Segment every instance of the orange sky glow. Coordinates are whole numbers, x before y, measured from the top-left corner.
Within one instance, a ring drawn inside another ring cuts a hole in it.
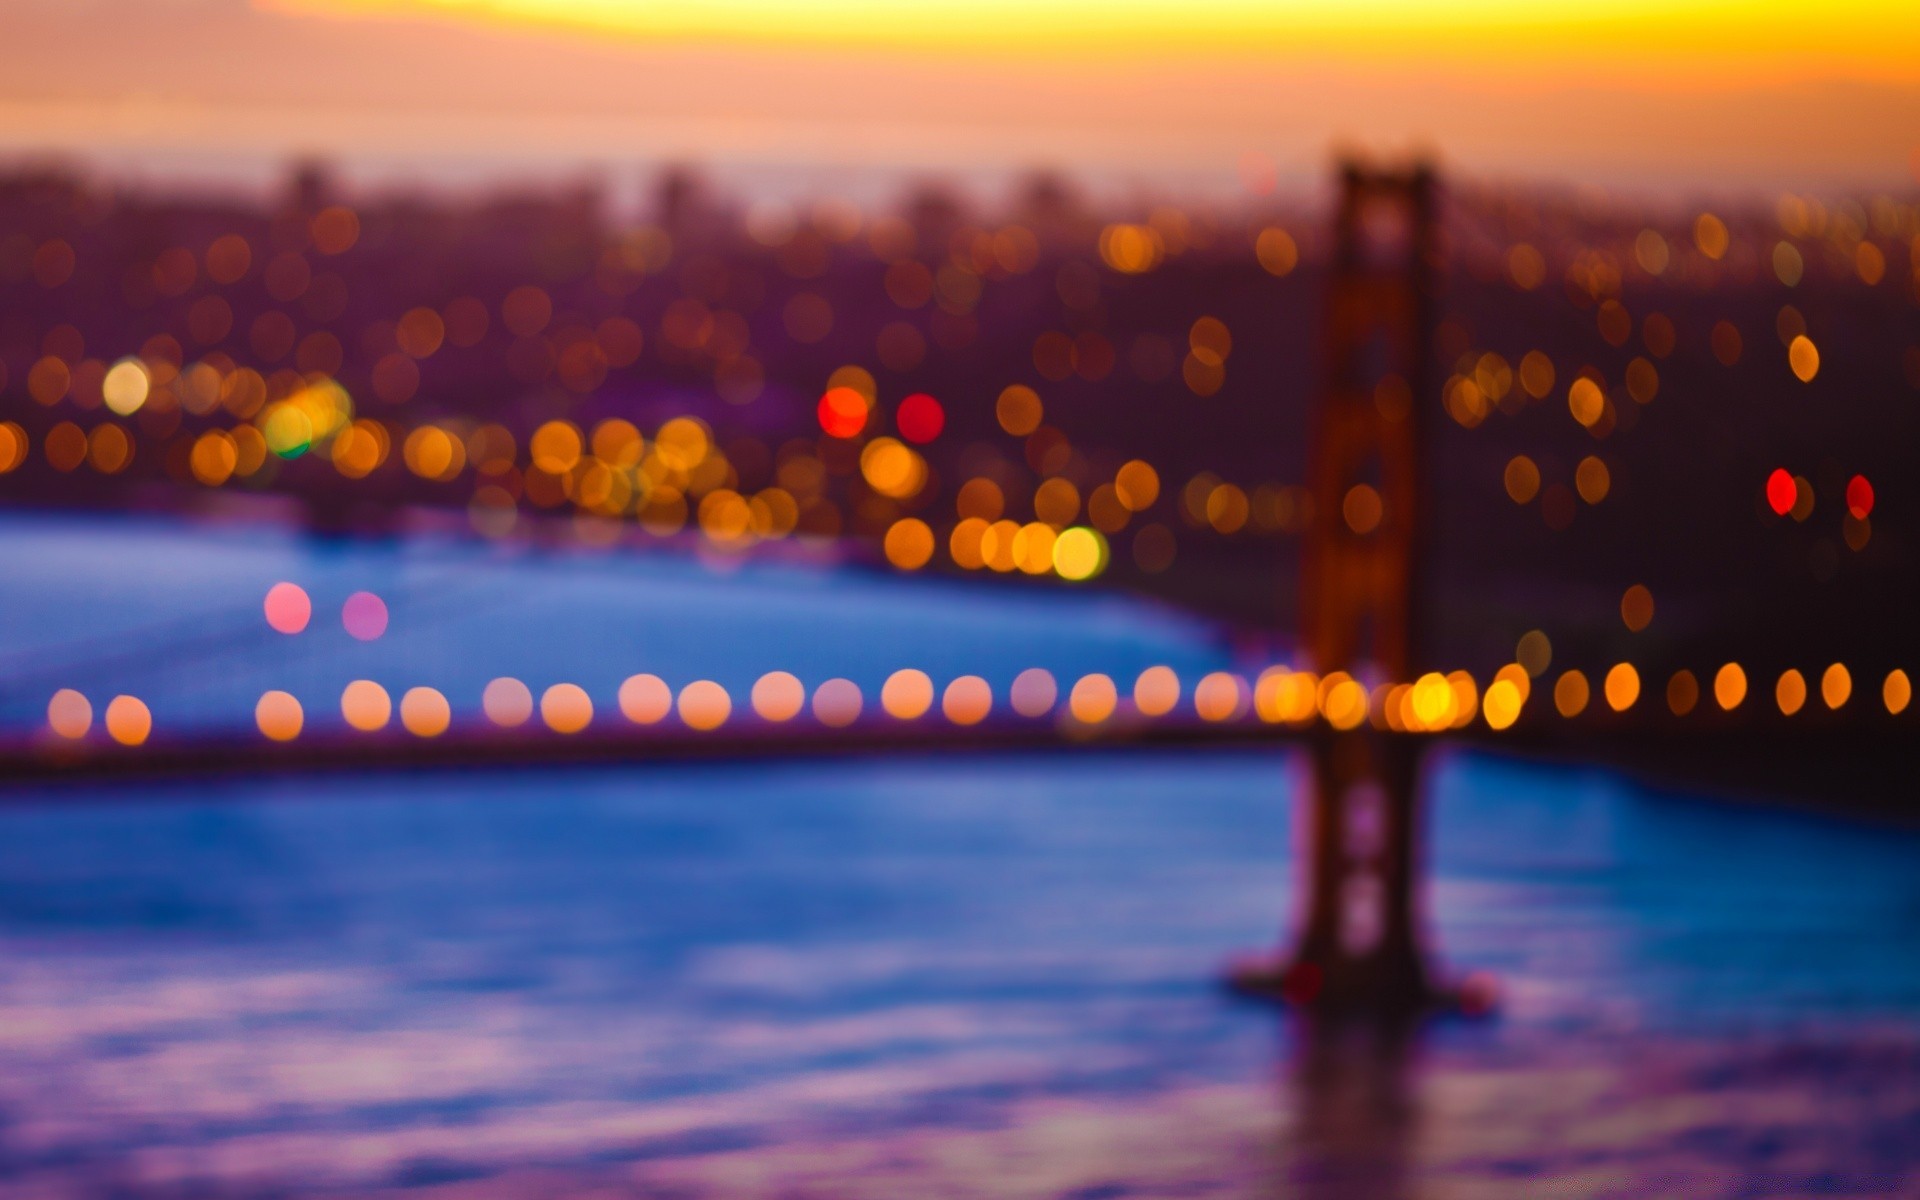
[[[218,0],[13,0],[0,59],[0,155],[68,154],[98,166],[155,171],[315,154],[426,178],[457,164],[508,174],[681,160],[809,173],[1014,171],[1045,164],[1148,187],[1231,187],[1251,155],[1286,176],[1313,177],[1333,145],[1430,149],[1458,168],[1484,175],[1674,187],[1891,185],[1911,181],[1920,120],[1920,8],[1882,3],[1823,7],[1714,0],[1571,0],[1545,7],[1508,0],[1354,0],[1341,4],[1238,0],[812,0]]]

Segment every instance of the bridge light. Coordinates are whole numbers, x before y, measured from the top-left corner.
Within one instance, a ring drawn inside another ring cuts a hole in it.
[[[863,698],[859,687],[850,680],[843,678],[834,678],[824,682],[815,690],[812,702],[812,713],[822,724],[832,728],[843,728],[858,718],[863,706]]]
[[[1509,677],[1497,678],[1487,690],[1482,705],[1482,712],[1489,727],[1497,731],[1510,728],[1517,720],[1523,707],[1524,697],[1514,680]]]
[[[128,695],[118,695],[109,702],[104,713],[106,731],[114,741],[126,746],[138,746],[146,741],[151,731],[152,719],[148,706],[138,698]]]
[[[708,680],[698,680],[686,685],[678,696],[677,708],[681,719],[689,728],[703,732],[715,729],[724,724],[731,712],[731,698],[720,684]]]
[[[800,680],[789,672],[775,671],[762,675],[753,686],[750,696],[750,702],[754,710],[762,719],[777,723],[792,719],[805,707],[806,691]]]
[[[1237,718],[1246,710],[1246,687],[1243,681],[1231,673],[1222,671],[1208,674],[1199,681],[1194,690],[1194,705],[1196,713],[1203,719],[1210,722],[1223,722]]]
[[[992,694],[990,686],[981,676],[965,675],[951,681],[942,694],[942,713],[954,725],[967,726],[977,724],[989,715],[992,705]]]
[[[1615,712],[1621,712],[1633,706],[1640,694],[1640,679],[1636,669],[1631,663],[1621,662],[1610,669],[1604,681],[1604,692],[1608,704]]]
[[[271,740],[282,742],[290,741],[298,737],[303,726],[304,714],[299,701],[289,693],[277,690],[270,690],[262,694],[256,705],[255,714],[256,724],[261,733]]]
[[[509,677],[499,677],[490,681],[482,691],[482,709],[488,719],[496,725],[505,728],[520,727],[529,720],[533,711],[533,699],[530,689],[520,680]]]
[[[1796,669],[1789,669],[1779,677],[1775,688],[1776,702],[1782,714],[1790,716],[1796,714],[1803,706],[1807,697],[1807,688],[1803,675]]]
[[[1851,695],[1852,683],[1850,673],[1844,664],[1836,662],[1830,665],[1822,675],[1821,684],[1822,699],[1830,710],[1836,710],[1846,704]]]
[[[1111,679],[1107,675],[1095,673],[1084,676],[1076,682],[1069,695],[1069,710],[1074,719],[1085,724],[1094,724],[1107,720],[1113,713],[1117,704],[1117,691]]]
[[[1583,673],[1577,670],[1570,670],[1562,674],[1555,685],[1554,692],[1555,707],[1562,717],[1571,718],[1579,715],[1587,706],[1590,696],[1590,687]]]
[[[593,709],[591,699],[583,689],[573,683],[558,683],[550,687],[541,695],[540,706],[542,719],[550,729],[563,734],[573,734],[585,729],[592,719]],[[403,719],[405,711],[405,703],[403,699]]]
[[[1698,682],[1691,671],[1682,669],[1671,677],[1667,689],[1667,701],[1670,711],[1676,716],[1686,716],[1697,706],[1700,693]]]
[[[1744,701],[1748,686],[1746,674],[1738,663],[1730,662],[1721,667],[1714,677],[1714,692],[1716,702],[1723,711],[1732,711]]]
[[[343,690],[341,698],[342,717],[350,727],[363,732],[372,732],[383,728],[390,722],[393,705],[387,690],[375,681],[361,679],[350,682]]]
[[[1904,670],[1896,669],[1888,674],[1883,685],[1883,701],[1888,712],[1897,715],[1907,708],[1911,700],[1912,690],[1909,678]]]
[[[1135,707],[1141,714],[1151,717],[1164,716],[1177,705],[1181,694],[1181,685],[1177,675],[1169,666],[1157,665],[1148,668],[1139,675],[1133,689]]]
[[[82,738],[91,727],[93,714],[91,704],[83,694],[73,689],[63,688],[56,691],[49,701],[47,712],[48,725],[56,735],[70,740]]]
[[[1035,667],[1024,670],[1015,678],[1010,691],[1010,700],[1015,712],[1022,716],[1032,718],[1044,716],[1051,712],[1058,698],[1058,687],[1052,674],[1044,669]]]
[[[934,698],[934,688],[930,677],[923,671],[909,668],[893,672],[884,683],[881,692],[881,707],[892,717],[902,720],[913,720],[925,715],[931,708]]]

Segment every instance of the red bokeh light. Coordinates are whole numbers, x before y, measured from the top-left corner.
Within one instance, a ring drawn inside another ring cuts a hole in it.
[[[824,393],[818,405],[817,414],[822,429],[830,436],[841,438],[851,438],[858,435],[865,427],[868,415],[868,407],[865,399],[858,391],[848,387],[833,387]]]
[[[1766,486],[1766,496],[1769,505],[1777,515],[1785,516],[1792,510],[1797,498],[1797,487],[1793,478],[1783,467],[1775,470],[1769,477]]]
[[[1874,488],[1864,475],[1855,475],[1848,483],[1845,494],[1847,509],[1851,515],[1860,520],[1865,520],[1871,513],[1875,501]]]
[[[933,396],[923,393],[916,393],[904,398],[896,412],[896,424],[902,437],[911,442],[924,444],[932,441],[943,431],[945,420],[944,409]]]

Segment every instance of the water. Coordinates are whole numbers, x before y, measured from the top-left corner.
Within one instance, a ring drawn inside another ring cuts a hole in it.
[[[941,1181],[965,1194],[1029,1194],[1025,1175],[999,1161],[1022,1147],[1035,1181],[1091,1185],[1249,1195],[1288,1175],[1312,1114],[1286,1064],[1306,1062],[1293,1028],[1215,986],[1226,956],[1274,941],[1290,896],[1287,760],[1266,753],[1154,754],[764,766],[421,774],[45,788],[0,811],[0,1131],[0,1176],[21,1190],[129,1186],[153,1194],[356,1193],[428,1183],[554,1190],[682,1184],[694,1194],[755,1194],[758,1172],[815,1180],[829,1195]],[[1455,756],[1435,768],[1435,923],[1449,960],[1499,972],[1508,996],[1500,1018],[1431,1027],[1394,1073],[1411,1072],[1443,1132],[1425,1149],[1389,1140],[1439,1182],[1495,1178],[1521,1142],[1537,1168],[1576,1178],[1600,1165],[1624,1177],[1770,1169],[1807,1188],[1806,1138],[1850,1146],[1848,1167],[1880,1186],[1916,1162],[1920,891],[1911,836],[1785,813],[1650,794],[1607,776]]]
[[[1602,771],[1442,752],[1429,761],[1433,929],[1444,961],[1497,973],[1506,999],[1497,1018],[1397,1031],[1312,1026],[1226,995],[1215,982],[1227,957],[1279,941],[1295,888],[1289,829],[1299,764],[1273,751],[1092,751],[1045,755],[288,776],[12,786],[0,817],[0,1193],[10,1196],[1268,1196],[1342,1197],[1920,1195],[1920,842],[1911,831],[1651,790]],[[609,686],[634,668],[742,682],[770,666],[873,682],[893,666],[979,662],[996,683],[1035,660],[1067,671],[1171,660],[1186,673],[1228,660],[1219,637],[1199,623],[1099,593],[1037,595],[765,565],[717,577],[695,563],[417,545],[310,544],[281,534],[10,519],[0,525],[8,722],[36,721],[49,674],[150,697],[158,729],[232,725],[264,685],[317,698],[357,674],[445,687],[461,711],[493,672]],[[257,597],[276,578],[300,578],[317,597],[315,629],[294,639],[261,632]],[[382,591],[395,613],[387,639],[353,644],[327,609],[359,586]]]

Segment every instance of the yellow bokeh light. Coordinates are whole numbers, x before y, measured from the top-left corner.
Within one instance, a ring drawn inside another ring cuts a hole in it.
[[[303,727],[304,715],[302,707],[297,699],[286,691],[270,690],[260,696],[255,709],[256,725],[261,733],[271,740],[281,742],[291,741],[298,737]]]
[[[1093,578],[1103,571],[1108,561],[1108,548],[1105,537],[1096,530],[1082,526],[1075,526],[1060,533],[1052,545],[1051,555],[1054,568],[1061,578],[1071,581],[1082,581]]]
[[[683,723],[697,731],[709,731],[719,728],[729,717],[732,705],[731,698],[723,686],[714,681],[696,680],[681,689],[677,702],[677,710]],[[652,676],[637,676],[627,682],[631,683],[639,679],[652,679]],[[639,720],[629,711],[629,718]]]
[[[797,716],[806,705],[806,689],[797,677],[785,671],[774,671],[763,675],[755,682],[750,695],[751,707],[760,717],[771,722],[784,722]]]
[[[400,706],[400,717],[403,728],[417,737],[429,738],[439,736],[449,728],[451,720],[450,705],[443,693],[431,687],[419,686],[407,690],[402,696]]]
[[[934,698],[934,686],[931,679],[924,671],[909,668],[896,671],[890,675],[883,685],[880,698],[882,709],[896,719],[913,720],[925,715],[931,709]]]
[[[1568,397],[1569,409],[1575,419],[1583,426],[1592,427],[1601,419],[1605,410],[1605,397],[1600,387],[1590,378],[1584,376],[1575,380],[1570,386]]]
[[[1820,357],[1819,352],[1813,341],[1803,334],[1794,337],[1789,346],[1789,365],[1795,376],[1803,382],[1811,382],[1820,369]]]
[[[1420,677],[1412,686],[1410,704],[1417,723],[1414,727],[1420,729],[1442,729],[1450,726],[1453,713],[1454,697],[1453,690],[1444,676],[1438,673],[1429,673]]]
[[[1636,668],[1630,663],[1622,662],[1614,665],[1605,676],[1603,688],[1607,704],[1616,712],[1621,712],[1633,706],[1638,700],[1641,688],[1640,678]]]
[[[1807,698],[1807,688],[1804,676],[1796,669],[1789,669],[1780,676],[1777,682],[1775,692],[1776,703],[1782,714],[1790,716],[1796,714],[1804,705]]]
[[[350,727],[363,732],[371,732],[384,728],[391,720],[392,704],[388,691],[375,681],[361,679],[350,682],[343,690],[341,698],[342,717]]]
[[[1904,670],[1894,669],[1886,677],[1883,684],[1882,693],[1883,702],[1888,713],[1895,715],[1902,713],[1910,704],[1912,697],[1912,688],[1910,678]]]
[[[554,420],[541,425],[528,441],[532,464],[548,474],[557,476],[566,474],[580,461],[583,445],[579,429],[568,421]]]
[[[1512,678],[1497,678],[1487,689],[1482,704],[1482,713],[1488,726],[1496,731],[1510,728],[1518,719],[1524,703],[1523,693]]]
[[[883,542],[884,553],[892,565],[903,570],[918,570],[931,560],[935,545],[934,535],[927,523],[916,518],[903,518],[890,525]]]
[[[592,720],[593,708],[591,699],[584,689],[575,684],[562,682],[548,687],[540,697],[540,712],[543,722],[553,731],[564,734],[573,734],[585,729]]]
[[[1181,695],[1181,685],[1177,674],[1169,666],[1157,665],[1146,669],[1138,677],[1132,690],[1135,708],[1144,715],[1154,717],[1166,715],[1176,707]]]
[[[131,415],[145,404],[150,394],[151,380],[148,370],[140,360],[130,358],[121,360],[108,370],[101,384],[101,395],[107,408],[121,416]]]
[[[979,723],[990,714],[992,703],[991,687],[983,677],[967,674],[951,681],[942,694],[942,713],[954,725],[969,726]]]
[[[1738,663],[1729,662],[1721,667],[1715,674],[1713,685],[1715,701],[1723,711],[1731,711],[1744,702],[1748,687],[1746,673]]]
[[[1821,680],[1821,692],[1823,701],[1830,710],[1836,710],[1848,703],[1852,690],[1852,681],[1850,673],[1844,664],[1836,662],[1830,665],[1823,673]]]
[[[1118,695],[1113,679],[1104,674],[1094,673],[1082,677],[1076,682],[1069,695],[1068,709],[1074,719],[1084,724],[1097,724],[1110,718],[1117,707]]]
[[[1245,684],[1236,676],[1226,671],[1208,673],[1197,684],[1194,691],[1194,705],[1196,713],[1203,719],[1212,722],[1224,722],[1240,716],[1244,710]]]
[[[1320,703],[1320,710],[1325,719],[1338,730],[1345,731],[1355,729],[1367,719],[1369,698],[1366,687],[1350,677],[1329,675],[1322,683],[1323,698]],[[1325,686],[1328,679],[1334,681],[1331,687]]]
[[[117,695],[108,703],[104,715],[104,726],[109,736],[117,743],[127,746],[139,746],[148,739],[152,726],[151,712],[144,702],[130,695]]]

